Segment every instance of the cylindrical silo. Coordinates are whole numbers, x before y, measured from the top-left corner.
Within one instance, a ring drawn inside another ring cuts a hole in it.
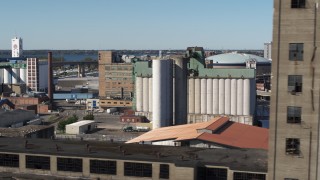
[[[12,71],[12,84],[18,84],[19,82],[20,75],[20,71],[19,68],[13,68]]]
[[[213,97],[212,95],[213,91],[213,84],[212,86],[213,80],[211,79],[207,79],[207,114],[212,114],[213,106],[212,107],[213,101],[212,103]]]
[[[153,129],[172,125],[173,113],[173,90],[172,85],[173,87],[172,66],[172,60],[153,60],[152,64],[153,84],[152,82],[153,88],[153,111],[152,109],[153,115]]]
[[[207,83],[206,79],[201,79],[201,114],[207,114]]]
[[[248,79],[244,79],[243,82],[243,115],[250,115],[250,80]]]
[[[3,74],[4,70],[2,69],[0,69],[0,84],[4,83],[3,82]]]
[[[143,98],[143,107],[142,105],[143,112],[148,112],[149,110],[149,78],[144,77],[143,80],[143,88],[142,92]]]
[[[136,77],[136,83],[135,81],[136,85],[135,83],[136,87],[136,111],[140,112],[143,111],[143,81],[142,77]]]
[[[149,108],[149,112],[152,112],[152,78],[149,78],[149,94],[148,92],[149,98],[149,106],[148,104]]]
[[[237,115],[237,80],[235,79],[231,79],[231,115]]]
[[[10,72],[12,72],[11,68],[5,68],[4,71],[4,84],[11,84],[12,73]]]
[[[175,88],[174,86],[175,92],[175,107],[174,105],[175,111],[175,125],[187,124],[188,101],[187,103],[188,96],[187,93],[188,93],[187,76],[187,59],[185,59],[181,57],[176,57],[174,58],[175,62],[175,84],[174,82]]]
[[[194,114],[195,112],[195,79],[193,78],[189,78],[188,81],[188,113],[190,114]]]
[[[212,100],[213,106],[213,110],[212,114],[219,114],[219,79],[213,79],[213,90],[212,95],[213,99]]]
[[[176,106],[175,102],[176,104],[175,99],[175,79],[173,76],[172,82],[173,82],[172,86],[173,92],[172,91],[173,99],[173,104],[172,102],[173,106],[173,110],[172,108],[173,116],[173,120],[172,118],[173,122],[174,125],[175,121],[175,104]]]
[[[229,79],[225,79],[225,113],[226,115],[230,115],[231,113],[231,80]]]
[[[20,68],[20,83],[22,84],[26,84],[26,68]]]
[[[237,115],[243,115],[243,79],[238,79],[237,82]]]
[[[200,114],[201,112],[201,80],[197,78],[196,80],[195,78],[195,114]]]
[[[225,114],[225,79],[219,79],[219,114]]]

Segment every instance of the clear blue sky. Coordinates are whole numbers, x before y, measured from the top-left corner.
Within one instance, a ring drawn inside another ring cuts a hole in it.
[[[247,0],[243,1],[237,0],[0,0],[0,49],[10,49],[11,39],[16,35],[24,39],[24,49],[149,49],[184,49],[188,46],[200,46],[211,49],[263,49],[263,43],[271,41],[272,33],[273,0]]]

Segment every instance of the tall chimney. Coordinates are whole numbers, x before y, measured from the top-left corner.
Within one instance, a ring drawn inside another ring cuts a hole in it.
[[[52,52],[48,52],[48,96],[50,100],[51,103],[53,99],[53,79],[52,74],[53,76],[52,67]]]

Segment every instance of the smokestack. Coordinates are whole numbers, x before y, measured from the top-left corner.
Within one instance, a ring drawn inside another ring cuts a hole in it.
[[[53,99],[53,79],[52,74],[53,76],[52,69],[52,52],[48,52],[48,96],[50,100],[51,103]]]

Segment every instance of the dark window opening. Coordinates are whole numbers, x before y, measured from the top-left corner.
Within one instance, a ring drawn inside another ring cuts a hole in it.
[[[116,175],[117,168],[116,163],[116,161],[111,161],[95,160],[90,160],[90,173],[103,174],[109,174]]]
[[[152,177],[152,164],[144,163],[137,163],[125,162],[124,165],[124,175],[127,176],[147,177]]]
[[[289,106],[287,108],[287,123],[301,123],[301,109],[303,108],[299,107]]]
[[[165,179],[169,179],[169,173],[170,175],[169,171],[170,173],[169,169],[169,165],[167,164],[160,164],[160,171],[159,178]]]
[[[226,174],[228,173],[227,169],[223,168],[212,168],[202,167],[198,167],[197,170],[197,179],[200,180],[212,180],[210,179],[219,180],[227,180],[228,175]]]
[[[295,155],[299,155],[300,153],[300,139],[294,138],[287,138],[286,141],[286,154]]]
[[[11,167],[19,167],[19,155],[11,154],[0,154],[0,166]]]
[[[290,43],[289,46],[289,60],[294,61],[302,61],[303,59],[304,48],[304,44],[302,43]]]
[[[305,1],[306,0],[291,0],[291,8],[305,8],[305,3],[306,5]]]
[[[27,155],[26,158],[26,168],[33,169],[39,169],[50,170],[50,157],[38,156],[31,156]]]
[[[232,179],[237,180],[266,180],[266,175],[264,174],[249,173],[243,172],[234,172],[234,178]]]
[[[291,92],[294,96],[297,93],[301,93],[302,91],[302,84],[303,86],[302,79],[302,75],[289,75],[288,78],[288,92]]]
[[[78,172],[82,172],[82,159],[70,158],[57,158],[57,170],[60,171],[65,171]]]

